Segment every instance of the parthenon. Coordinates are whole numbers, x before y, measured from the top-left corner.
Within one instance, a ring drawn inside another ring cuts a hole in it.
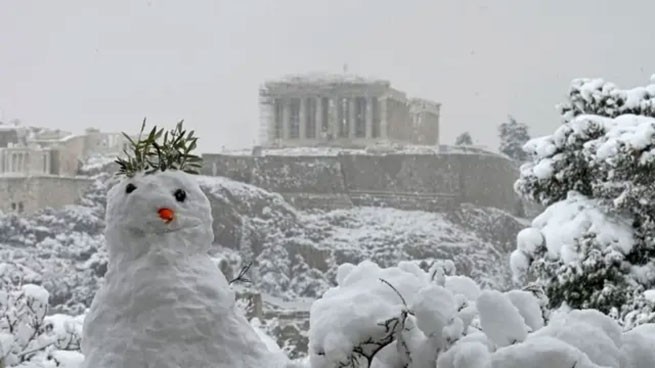
[[[408,99],[404,93],[393,88],[387,80],[374,80],[348,75],[305,75],[290,77],[280,80],[267,82],[260,90],[260,110],[261,118],[260,141],[263,146],[273,147],[296,146],[312,146],[322,144],[341,146],[364,146],[380,142],[393,142],[411,144],[438,145],[440,104],[422,99]]]

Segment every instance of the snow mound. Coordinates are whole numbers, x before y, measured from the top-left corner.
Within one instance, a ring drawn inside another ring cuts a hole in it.
[[[310,360],[313,368],[349,366],[373,361],[373,367],[392,367],[396,366],[454,368],[522,368],[526,367],[547,368],[568,368],[573,367],[604,368],[655,367],[655,355],[650,348],[655,340],[655,324],[646,324],[623,334],[616,321],[595,310],[561,310],[554,314],[549,324],[544,322],[537,298],[529,292],[514,290],[504,293],[492,290],[481,291],[473,303],[458,310],[461,303],[455,294],[440,285],[430,272],[422,272],[405,264],[396,267],[382,268],[366,260],[357,266],[349,265],[338,286],[331,289],[312,305],[310,319]],[[468,313],[473,321],[469,326],[461,317]]]

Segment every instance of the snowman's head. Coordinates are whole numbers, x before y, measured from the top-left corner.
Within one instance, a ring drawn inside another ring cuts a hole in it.
[[[120,243],[124,243],[130,239],[150,238],[156,241],[166,242],[166,237],[178,241],[182,239],[189,243],[193,243],[195,250],[207,249],[213,240],[211,208],[209,201],[200,188],[194,176],[177,170],[168,170],[151,174],[138,173],[132,177],[127,177],[113,187],[108,194],[106,218],[108,238],[111,242],[111,233],[121,236]],[[127,244],[113,246],[132,246]]]

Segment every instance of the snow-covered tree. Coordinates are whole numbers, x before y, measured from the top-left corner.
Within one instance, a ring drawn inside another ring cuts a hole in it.
[[[512,255],[514,270],[523,273],[528,270],[546,289],[552,308],[564,303],[577,308],[595,308],[607,313],[618,313],[623,319],[636,308],[651,308],[635,302],[644,291],[655,287],[655,193],[655,102],[655,84],[624,90],[598,79],[582,79],[573,81],[567,102],[560,107],[564,124],[557,129],[553,135],[531,140],[525,146],[525,150],[533,157],[533,161],[522,166],[520,178],[516,184],[517,192],[550,207],[532,223],[531,235],[519,234],[517,251]]]
[[[527,125],[526,124],[517,122],[515,118],[509,115],[509,121],[501,124],[499,127],[500,142],[499,151],[511,158],[519,162],[523,162],[528,159],[528,155],[523,149],[523,147],[530,138]]]
[[[6,276],[10,267],[6,264],[0,264],[0,321],[0,367],[45,367],[46,362],[52,363],[47,366],[60,366],[73,367],[67,363],[80,363],[83,356],[78,352],[81,334],[81,319],[60,315],[47,316],[49,294],[43,287],[32,284],[14,284],[15,280],[8,280]]]
[[[465,132],[456,137],[455,144],[455,145],[462,146],[469,146],[473,145],[473,140],[471,135],[469,132]]]

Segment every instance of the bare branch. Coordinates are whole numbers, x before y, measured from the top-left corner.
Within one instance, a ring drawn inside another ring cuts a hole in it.
[[[385,280],[381,278],[379,280],[382,282],[386,284],[398,295],[402,302],[406,309],[408,306],[405,299],[402,295],[392,284]]]
[[[237,276],[237,277],[230,281],[229,280],[229,285],[230,285],[234,283],[252,283],[252,281],[247,278],[246,279],[246,275],[249,271],[253,263],[254,262],[250,262],[243,267],[242,267]]]

